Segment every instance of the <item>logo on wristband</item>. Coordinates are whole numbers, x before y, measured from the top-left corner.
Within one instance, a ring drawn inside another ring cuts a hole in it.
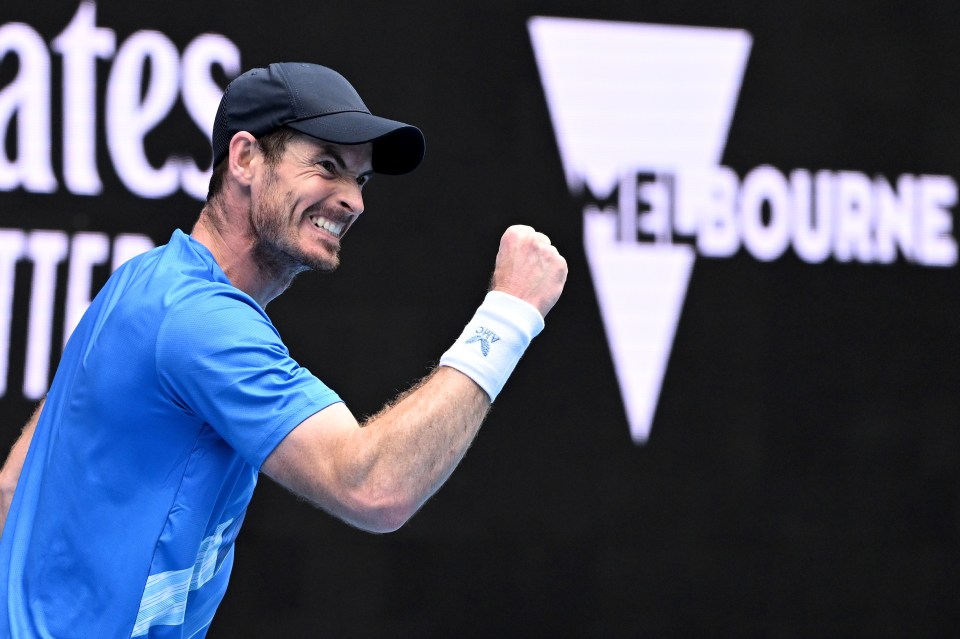
[[[479,342],[482,354],[486,357],[491,349],[491,344],[500,340],[499,336],[491,330],[481,326],[477,328],[476,332],[477,334],[466,340],[465,344],[470,344],[475,342]]]

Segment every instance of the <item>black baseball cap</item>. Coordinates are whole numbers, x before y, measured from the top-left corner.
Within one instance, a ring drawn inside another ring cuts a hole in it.
[[[373,143],[372,165],[375,172],[385,174],[404,174],[413,170],[421,163],[425,148],[424,136],[417,127],[371,114],[352,85],[340,74],[326,67],[314,64],[285,62],[249,70],[229,83],[220,102],[213,129],[212,142],[214,167],[225,158],[233,135],[240,131],[246,131],[258,137],[286,126],[318,139],[339,144]]]

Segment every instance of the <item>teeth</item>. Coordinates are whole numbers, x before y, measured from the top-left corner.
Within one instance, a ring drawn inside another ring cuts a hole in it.
[[[344,228],[345,224],[336,222],[333,221],[321,216],[314,216],[310,218],[312,223],[317,227],[327,231],[338,237]]]

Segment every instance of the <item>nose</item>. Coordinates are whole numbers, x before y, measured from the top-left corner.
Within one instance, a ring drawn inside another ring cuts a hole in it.
[[[354,183],[346,186],[341,192],[339,202],[341,207],[356,217],[364,211],[364,205],[360,186]]]

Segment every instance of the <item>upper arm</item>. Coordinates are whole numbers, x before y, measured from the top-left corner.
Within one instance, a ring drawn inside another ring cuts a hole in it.
[[[209,424],[246,462],[259,469],[266,457],[290,431],[320,409],[340,401],[337,394],[294,360],[267,317],[230,290],[201,297],[197,302],[199,310],[183,305],[168,312],[156,341],[157,370],[160,384],[170,401],[196,422]],[[197,322],[196,316],[203,316],[203,322]]]
[[[311,500],[331,513],[363,529],[384,532],[398,529],[439,488],[462,458],[477,432],[490,404],[488,394],[467,376],[450,367],[439,367],[410,390],[401,394],[361,426],[343,403],[334,404],[306,418],[278,444],[262,466],[264,472],[291,490]]]
[[[286,436],[266,459],[262,467],[264,473],[291,491],[313,502],[328,512],[360,528],[376,531],[394,530],[402,521],[394,523],[393,512],[395,505],[388,496],[390,490],[379,491],[367,481],[371,458],[369,454],[371,438],[376,436],[373,430],[361,428],[351,411],[341,402],[329,406],[305,419]]]

